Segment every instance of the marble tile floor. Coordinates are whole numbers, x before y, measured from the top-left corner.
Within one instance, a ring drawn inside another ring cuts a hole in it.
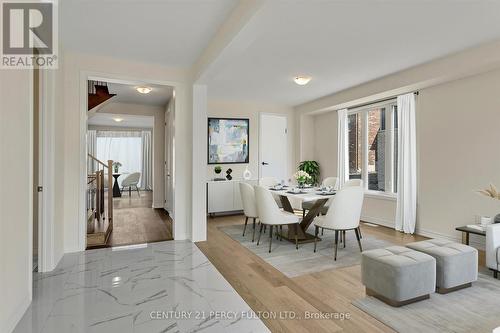
[[[155,332],[270,332],[263,323],[197,247],[193,243],[186,241],[170,241],[114,248],[100,249],[65,255],[55,270],[49,273],[35,273],[33,285],[33,301],[14,331],[16,333],[35,333],[118,332],[122,333]]]

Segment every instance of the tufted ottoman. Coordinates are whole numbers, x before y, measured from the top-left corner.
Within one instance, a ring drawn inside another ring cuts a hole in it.
[[[436,239],[429,240],[405,244],[408,248],[431,255],[436,259],[436,284],[438,293],[445,293],[471,286],[471,283],[477,280],[478,274],[478,253],[475,248],[465,245],[446,240]]]
[[[425,299],[429,298],[429,294],[435,292],[436,274],[436,262],[433,257],[424,253],[415,251],[405,247],[397,246],[394,246],[383,249],[363,251],[361,265],[362,282],[366,287],[366,294],[377,298],[392,306],[400,306]]]

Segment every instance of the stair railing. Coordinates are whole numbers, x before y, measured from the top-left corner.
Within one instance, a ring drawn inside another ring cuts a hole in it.
[[[107,237],[113,228],[113,197],[112,193],[113,183],[112,170],[113,160],[108,160],[106,164],[89,153],[88,157],[94,166],[95,170],[88,175],[87,198],[87,212],[91,212],[96,220],[101,222],[105,220],[107,215],[108,223],[108,227],[106,231]],[[93,233],[93,222],[91,227],[88,222],[87,233]],[[107,184],[108,191],[107,196],[107,202],[105,199],[105,184]]]

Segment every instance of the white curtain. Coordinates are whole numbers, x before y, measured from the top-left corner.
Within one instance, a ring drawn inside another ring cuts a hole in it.
[[[142,147],[142,157],[141,180],[141,188],[147,190],[152,190],[152,152],[151,135],[151,131],[141,131]]]
[[[417,183],[416,140],[415,100],[414,93],[397,96],[398,128],[398,164],[397,197],[396,222],[396,229],[405,233],[413,234],[415,230],[417,197]]]
[[[348,126],[347,109],[342,109],[337,111],[338,123],[338,141],[337,172],[337,176],[339,180],[339,187],[342,187],[348,179]]]
[[[112,160],[116,162],[120,162],[123,165],[119,168],[119,172],[124,176],[118,177],[118,183],[121,187],[121,181],[125,178],[125,174],[136,172],[141,172],[142,166],[142,143],[141,132],[137,131],[97,131],[97,148],[96,154],[98,159],[105,162]]]
[[[87,153],[92,155],[92,156],[96,157],[96,152],[97,140],[96,131],[94,130],[88,130],[87,133]],[[93,174],[96,170],[97,172],[97,167],[96,163],[93,159],[89,158],[87,158],[87,173],[89,174]]]

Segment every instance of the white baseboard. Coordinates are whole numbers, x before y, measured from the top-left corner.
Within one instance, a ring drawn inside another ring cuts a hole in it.
[[[21,319],[30,305],[31,301],[30,296],[26,295],[10,316],[8,316],[3,328],[2,327],[1,332],[5,332],[9,333],[13,331],[18,323]]]
[[[391,228],[394,228],[395,224],[393,220],[392,222],[391,220],[374,217],[366,216],[361,216],[361,221],[362,221]]]
[[[453,229],[453,234],[446,234],[425,229],[420,228],[416,227],[415,234],[426,237],[431,238],[439,238],[461,243],[462,241],[460,234],[459,236]],[[362,221],[371,223],[391,228],[394,228],[395,222],[390,220],[374,217],[366,216],[362,216],[361,219]],[[485,250],[485,241],[484,237],[480,236],[470,235],[470,246],[474,247],[481,250]]]

